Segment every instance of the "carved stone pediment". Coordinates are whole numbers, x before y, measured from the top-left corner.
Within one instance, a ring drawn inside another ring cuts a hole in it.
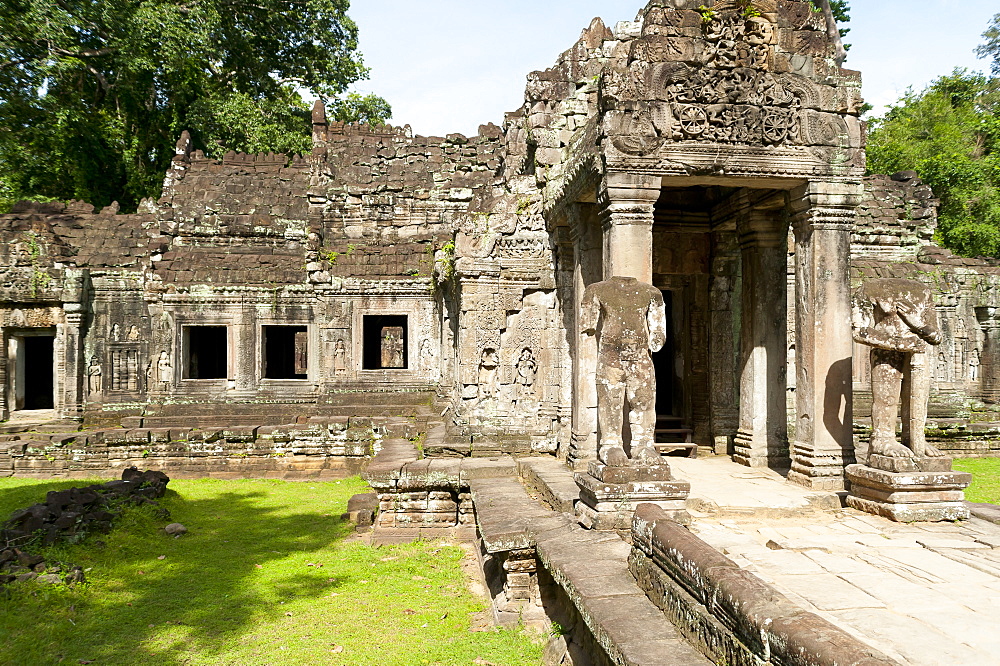
[[[710,146],[720,154],[710,167],[729,163],[747,151],[767,150],[767,161],[788,162],[782,173],[802,166],[808,174],[824,163],[834,170],[861,168],[859,148],[863,145],[863,129],[855,116],[857,94],[851,94],[848,72],[838,79],[812,60],[815,53],[796,52],[790,29],[785,26],[787,10],[774,3],[756,2],[748,7],[734,2],[716,2],[698,11],[660,6],[652,7],[644,15],[640,37],[632,40],[626,53],[610,64],[601,77],[599,96],[608,159],[647,158],[679,158],[697,146]],[[816,33],[825,40],[825,33],[810,24],[798,32]]]

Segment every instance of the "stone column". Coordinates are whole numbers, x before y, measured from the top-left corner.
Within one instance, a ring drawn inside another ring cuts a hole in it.
[[[796,393],[796,428],[789,481],[815,489],[840,490],[844,489],[844,467],[854,462],[852,398],[852,362],[853,344],[850,293],[850,238],[863,189],[861,181],[812,181],[793,192],[791,202],[792,224],[795,235],[796,289],[796,350],[797,370]]]
[[[597,404],[595,379],[597,363],[597,342],[595,336],[584,336],[579,326],[579,315],[583,294],[587,286],[603,278],[602,239],[594,204],[577,204],[572,207],[569,220],[571,238],[573,242],[574,266],[573,383],[572,441],[568,455],[568,461],[571,467],[576,468],[597,457],[597,435],[596,414]]]
[[[751,467],[787,467],[789,463],[787,432],[786,387],[787,334],[786,313],[786,261],[787,239],[785,212],[781,207],[766,210],[752,209],[744,212],[737,221],[742,253],[742,301],[739,428],[735,441],[735,461]]]
[[[245,304],[235,311],[228,330],[228,349],[229,359],[227,376],[227,397],[256,396],[258,388],[259,362],[257,352],[258,345],[263,350],[263,340],[258,340],[258,330],[256,314],[252,307]]]
[[[613,172],[607,174],[598,198],[604,242],[603,280],[614,276],[633,277],[644,283],[652,283],[652,242],[653,208],[660,194],[660,177],[625,173]]]

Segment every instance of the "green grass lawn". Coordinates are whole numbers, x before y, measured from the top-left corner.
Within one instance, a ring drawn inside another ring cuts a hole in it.
[[[361,479],[334,482],[230,481],[171,481],[162,505],[171,510],[171,521],[154,519],[152,510],[135,510],[123,518],[111,534],[94,536],[83,544],[50,550],[48,556],[87,567],[88,584],[73,587],[20,584],[0,593],[0,664],[50,664],[355,664],[362,665],[457,664],[539,664],[542,646],[520,630],[470,631],[473,616],[486,605],[469,591],[460,564],[464,550],[437,542],[374,548],[359,542],[350,526],[339,519],[351,494],[367,491]],[[14,510],[44,499],[45,491],[87,484],[0,478],[0,521]],[[183,523],[190,532],[175,540],[160,529],[172,521]]]
[[[970,487],[965,492],[966,500],[973,502],[1000,504],[1000,458],[964,458],[956,459],[953,466],[955,470],[973,473],[973,481]]]

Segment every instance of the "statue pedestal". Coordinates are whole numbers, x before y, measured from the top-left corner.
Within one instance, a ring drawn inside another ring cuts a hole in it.
[[[871,454],[867,465],[856,464],[846,467],[846,474],[851,488],[846,502],[850,507],[901,522],[924,521],[936,522],[968,519],[970,514],[964,503],[964,490],[973,481],[970,473],[952,471],[952,458],[895,458]]]
[[[590,461],[587,472],[575,473],[575,480],[580,489],[581,501],[577,503],[576,513],[581,525],[588,529],[607,530],[630,530],[635,507],[641,503],[651,503],[661,507],[673,515],[673,519],[685,525],[691,520],[686,510],[686,500],[690,491],[690,483],[672,479],[669,465],[665,464],[655,466],[636,464],[626,467],[610,467],[597,461]]]

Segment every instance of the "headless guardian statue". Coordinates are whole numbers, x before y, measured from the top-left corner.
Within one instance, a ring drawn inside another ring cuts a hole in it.
[[[628,402],[628,422],[631,438],[631,460],[643,465],[666,464],[654,447],[656,386],[655,373],[651,353],[660,349],[666,340],[665,306],[661,292],[652,285],[640,282],[635,278],[616,276],[604,281],[592,284],[585,289],[581,312],[581,327],[584,334],[596,335],[598,340],[597,389],[599,444],[598,458],[609,467],[630,466],[630,460],[624,449],[623,414],[626,398]]]
[[[945,455],[925,441],[925,427],[930,386],[929,347],[938,345],[942,338],[930,290],[920,282],[901,279],[876,279],[867,282],[856,295],[855,304],[856,326],[854,336],[856,341],[871,347],[872,431],[869,455],[877,455],[895,458],[915,458],[940,457]],[[902,419],[902,443],[896,441],[896,417],[901,405]]]

